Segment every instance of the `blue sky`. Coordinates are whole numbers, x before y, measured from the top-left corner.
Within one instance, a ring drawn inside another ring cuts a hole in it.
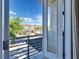
[[[42,14],[43,10],[42,5],[39,1],[40,0],[9,0],[9,10],[10,16],[16,17],[20,17],[24,19],[24,20],[23,24],[27,24],[40,25],[42,24]]]

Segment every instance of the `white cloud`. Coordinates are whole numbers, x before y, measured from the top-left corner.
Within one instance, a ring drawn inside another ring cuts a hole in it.
[[[43,21],[43,19],[42,14],[37,14],[39,15],[35,16],[34,20],[33,18],[26,18],[28,17],[22,19],[24,19],[24,24],[28,24],[37,25],[42,25]],[[48,14],[48,24],[50,24],[50,14]]]
[[[36,16],[34,17],[36,18],[26,18],[28,17],[23,18],[24,20],[24,24],[28,23],[26,24],[38,25],[42,25],[42,15],[40,14]]]
[[[42,19],[43,21],[42,16],[41,14],[40,14],[36,16],[37,20],[38,23],[42,23]]]
[[[37,15],[37,22],[40,26],[41,24],[42,26],[43,20],[42,14],[38,14],[40,15]],[[48,13],[48,26],[50,23],[50,13]]]
[[[13,15],[15,15],[17,13],[11,10],[9,13]]]
[[[26,22],[30,22],[34,19],[30,18],[24,18],[24,21]]]

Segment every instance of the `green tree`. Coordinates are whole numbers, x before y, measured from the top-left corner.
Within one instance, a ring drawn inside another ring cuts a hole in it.
[[[23,20],[22,19],[18,17],[16,18],[10,17],[10,33],[11,41],[14,41],[13,37],[16,37],[16,34],[21,34],[21,32],[23,28],[21,24]]]

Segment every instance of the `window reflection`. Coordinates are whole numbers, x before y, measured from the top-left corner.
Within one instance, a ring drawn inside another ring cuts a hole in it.
[[[48,5],[49,3],[48,10],[48,48],[47,46],[48,50],[49,51],[55,53],[56,53],[56,49],[57,45],[56,47],[57,43],[56,45],[57,41],[57,5],[56,1],[51,1],[50,3],[50,0],[49,0]],[[51,2],[52,2],[52,3],[51,4]]]

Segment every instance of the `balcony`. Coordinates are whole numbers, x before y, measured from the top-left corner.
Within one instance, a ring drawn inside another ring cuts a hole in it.
[[[9,59],[35,59],[36,58],[37,59],[37,56],[35,55],[40,55],[38,56],[42,58],[42,54],[41,56],[42,52],[42,35],[32,35],[34,36],[30,36],[18,37],[12,39],[14,39],[14,43],[11,43],[10,41],[9,46]],[[35,56],[36,56],[36,57],[35,58]]]

